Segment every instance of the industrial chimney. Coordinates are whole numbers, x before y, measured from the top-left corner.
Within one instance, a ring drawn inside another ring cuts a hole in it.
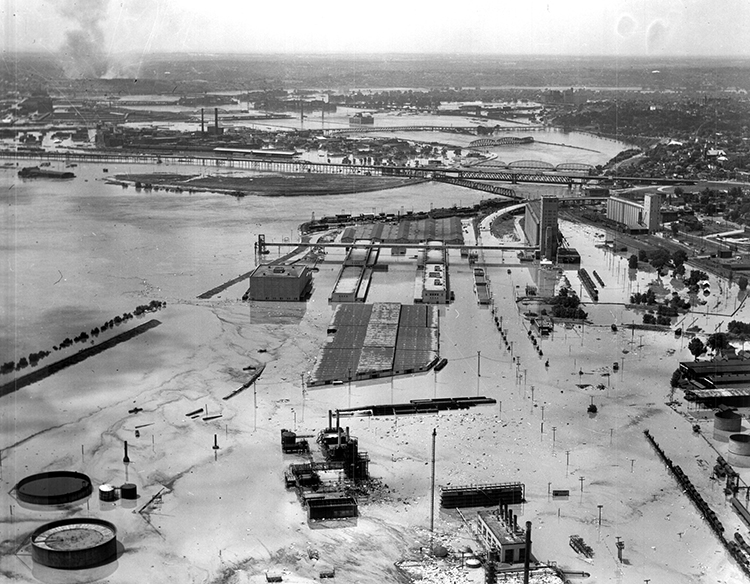
[[[530,561],[532,541],[531,540],[531,522],[527,520],[526,525],[526,541],[525,548],[526,548],[524,560],[524,584],[529,584],[529,579]]]

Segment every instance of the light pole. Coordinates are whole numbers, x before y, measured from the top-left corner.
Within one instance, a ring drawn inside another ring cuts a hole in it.
[[[434,531],[434,503],[435,481],[435,456],[436,434],[436,428],[434,428],[432,435],[432,465],[431,488],[430,518],[430,527],[431,539],[430,546],[432,552]]]
[[[598,506],[597,504],[598,510],[598,526],[601,527],[602,517],[602,511],[603,505],[599,504]]]
[[[297,426],[297,419],[296,412],[293,407],[291,410],[293,414],[294,431],[296,432]]]

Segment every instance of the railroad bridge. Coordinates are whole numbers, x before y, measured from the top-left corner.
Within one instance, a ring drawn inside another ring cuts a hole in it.
[[[619,180],[624,182],[666,185],[693,185],[696,181],[658,177],[641,177],[596,175],[576,170],[575,162],[555,167],[539,161],[518,161],[504,167],[492,166],[498,170],[483,170],[480,166],[465,168],[431,167],[413,167],[324,163],[315,163],[294,159],[290,160],[256,159],[223,154],[207,153],[200,155],[177,152],[173,153],[143,154],[136,152],[109,151],[69,152],[0,150],[0,158],[18,160],[98,163],[153,164],[161,163],[165,164],[241,168],[260,171],[302,173],[358,174],[365,175],[421,178],[427,180],[441,180],[445,177],[469,180],[506,182],[511,184],[526,183],[572,185],[590,182]]]

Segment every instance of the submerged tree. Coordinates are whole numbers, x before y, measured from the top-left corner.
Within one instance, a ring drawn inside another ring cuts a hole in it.
[[[688,344],[688,349],[693,356],[696,361],[699,356],[706,352],[706,347],[702,341],[698,337],[694,337]]]

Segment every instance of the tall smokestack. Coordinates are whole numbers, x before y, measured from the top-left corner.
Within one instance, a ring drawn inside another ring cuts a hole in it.
[[[336,422],[337,443],[338,446],[342,445],[341,444],[340,421],[340,414],[338,410],[337,409]]]
[[[332,427],[332,412],[329,408],[328,415],[328,428],[331,429]]]
[[[205,133],[204,118],[204,108],[201,108],[201,135],[204,135]]]
[[[214,114],[215,120],[215,124],[216,134],[218,135],[219,126],[218,115],[218,108],[215,108]]]
[[[529,575],[530,561],[532,541],[531,540],[531,522],[527,520],[526,525],[526,538],[525,547],[526,549],[524,563],[524,584],[529,584]]]

